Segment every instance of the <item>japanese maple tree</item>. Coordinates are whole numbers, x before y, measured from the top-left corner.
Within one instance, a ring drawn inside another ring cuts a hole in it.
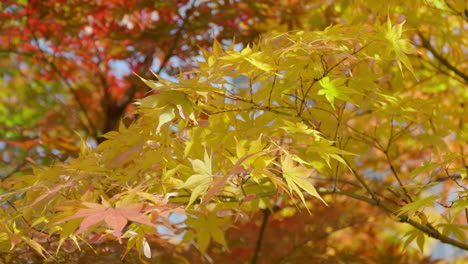
[[[464,1],[391,1],[384,2],[354,1],[279,1],[264,9],[265,19],[256,21],[254,28],[269,32],[246,46],[216,40],[210,48],[199,47],[201,60],[170,77],[143,67],[134,78],[153,91],[136,100],[132,122],[120,121],[117,129],[103,134],[104,140],[95,148],[82,139],[78,157],[50,166],[36,166],[31,173],[14,175],[3,181],[2,208],[0,227],[0,250],[5,253],[2,261],[33,261],[79,262],[206,263],[423,263],[466,261],[468,218],[468,193],[466,188],[467,94],[466,30],[467,19]],[[430,257],[442,243],[462,252],[440,261]],[[112,95],[114,105],[125,98]],[[130,57],[139,52],[127,50]],[[250,2],[232,1],[249,6]]]
[[[0,93],[0,100],[6,107],[1,107],[0,128],[1,142],[6,145],[3,149],[8,155],[6,161],[12,166],[4,167],[7,175],[29,168],[30,161],[45,165],[58,159],[63,160],[76,155],[79,138],[78,134],[87,139],[101,141],[101,135],[116,128],[116,124],[131,111],[134,100],[149,91],[138,79],[135,74],[150,78],[152,71],[168,76],[174,75],[180,67],[184,69],[192,64],[198,53],[198,47],[211,46],[213,39],[248,42],[258,37],[258,31],[253,25],[254,21],[267,15],[262,0],[258,3],[238,1],[205,2],[184,0],[158,1],[141,0],[71,1],[49,1],[35,0],[17,1],[6,0],[0,2],[0,50],[1,72],[4,77]]]

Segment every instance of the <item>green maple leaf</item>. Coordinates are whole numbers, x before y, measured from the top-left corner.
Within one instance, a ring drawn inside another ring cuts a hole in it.
[[[332,80],[328,77],[323,77],[319,82],[322,87],[318,92],[319,95],[324,95],[333,108],[335,109],[334,103],[336,99],[340,99],[344,101],[350,101],[348,94],[355,94],[359,93],[355,90],[344,85],[345,79],[339,78]]]

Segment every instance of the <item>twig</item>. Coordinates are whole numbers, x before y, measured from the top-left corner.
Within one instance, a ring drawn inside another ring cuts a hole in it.
[[[311,84],[307,89],[301,101],[300,107],[299,109],[299,113],[301,113],[305,110],[303,108],[307,97],[311,89],[314,85],[317,82],[321,80],[327,76],[328,74],[345,61],[350,57],[355,55],[361,51],[365,48],[371,43],[369,42],[360,48],[354,51],[350,54],[339,61],[328,69],[324,69],[324,73],[318,78],[314,78]],[[323,59],[322,61],[322,66],[323,64]]]
[[[252,258],[251,264],[256,264],[258,259],[259,253],[260,253],[263,240],[265,231],[268,221],[270,215],[270,211],[268,209],[264,209],[266,210],[263,210],[263,218],[262,225],[261,225],[258,237],[256,244],[256,249],[255,247],[254,255]]]
[[[353,175],[361,184],[371,196],[373,200],[374,201],[379,201],[377,197],[364,180],[363,178],[351,165],[342,155],[340,155],[341,157],[345,162],[347,166],[351,171]]]
[[[27,164],[25,160],[24,160],[19,164],[11,171],[1,178],[4,181],[8,178],[12,176],[18,172],[20,172]]]
[[[439,61],[445,66],[452,71],[457,75],[464,79],[465,82],[468,82],[468,75],[467,75],[460,70],[454,66],[437,51],[435,49],[430,43],[423,35],[420,31],[416,32],[421,39],[423,47],[430,51],[438,61]]]
[[[272,84],[272,85],[269,92],[268,101],[268,107],[271,107],[271,100],[272,94],[276,84],[277,79],[277,75],[275,74]],[[277,72],[278,71],[274,72],[277,73]]]
[[[179,42],[182,36],[183,31],[193,11],[194,7],[194,6],[197,1],[192,1],[192,2],[190,6],[187,10],[183,21],[181,26],[178,30],[175,35],[175,38],[173,44],[170,48],[168,52],[166,53],[164,58],[157,73],[158,74],[160,74],[162,70],[168,62],[173,55],[175,49],[176,49]],[[181,16],[182,17],[183,16],[179,14],[179,16]]]
[[[402,189],[405,195],[408,199],[410,202],[414,202],[407,189],[405,188],[403,183],[402,182],[396,169],[391,161],[391,160],[388,154],[388,151],[384,151],[385,156],[389,164],[391,170],[399,185]]]
[[[449,244],[464,250],[468,250],[468,244],[455,240],[449,237],[442,234],[437,230],[425,225],[419,223],[413,220],[406,215],[398,215],[398,212],[392,208],[378,200],[368,198],[355,193],[350,192],[342,190],[318,188],[317,192],[322,195],[335,194],[339,194],[347,196],[367,203],[376,206],[389,213],[397,217],[400,222],[408,223],[415,228],[423,232],[429,236],[434,238],[444,243]]]
[[[359,200],[378,207],[384,211],[389,213],[396,217],[398,221],[409,224],[415,228],[423,232],[429,236],[434,238],[444,243],[449,244],[458,248],[468,251],[468,244],[458,241],[442,234],[430,225],[427,224],[425,225],[413,220],[406,215],[398,215],[398,208],[395,209],[384,203],[380,200],[375,198],[369,198],[350,191],[343,190],[335,188],[321,188],[317,188],[317,192],[322,195],[332,195],[337,194],[346,196],[354,199]],[[256,194],[256,198],[267,197],[271,197],[277,193],[276,191],[270,192]],[[230,197],[229,202],[239,201],[243,198],[235,197]],[[266,228],[265,218],[264,214],[264,225],[262,222],[262,229]],[[259,233],[259,238],[263,237],[263,231],[259,230],[261,231],[261,237]],[[377,194],[372,192],[373,196],[377,198]],[[177,196],[186,198],[190,196],[189,195],[185,196]],[[261,242],[256,241],[258,246],[258,242],[261,247]],[[378,194],[379,197],[383,195]],[[175,204],[181,204],[180,202]],[[251,262],[253,264],[256,262]],[[267,212],[268,214],[271,212]]]

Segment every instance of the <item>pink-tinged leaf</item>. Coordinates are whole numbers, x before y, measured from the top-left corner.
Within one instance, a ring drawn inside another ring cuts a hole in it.
[[[97,203],[83,202],[82,204],[89,208],[86,208],[78,210],[75,214],[62,220],[56,223],[60,223],[74,219],[82,217],[85,217],[93,215],[100,212],[100,211],[104,211],[108,208],[102,205]]]
[[[234,210],[221,210],[217,212],[216,211],[216,215],[219,217],[225,217],[233,215],[237,214],[236,213],[232,211]]]
[[[121,214],[127,217],[131,215],[134,215],[139,214],[142,208],[142,205],[130,205],[132,206],[124,207],[120,207],[116,208]]]
[[[205,205],[215,196],[219,193],[220,193],[227,181],[230,177],[230,175],[226,175],[226,176],[219,177],[214,180],[212,184],[213,184],[213,187],[209,189],[205,196],[203,198],[203,203],[201,204]]]
[[[203,199],[203,203],[201,204],[205,205],[215,196],[220,193],[227,182],[230,178],[240,173],[247,172],[249,172],[242,165],[242,163],[251,157],[264,152],[265,151],[260,151],[245,156],[239,159],[233,167],[228,175],[223,176],[216,179],[212,182],[213,187],[209,189]]]
[[[130,157],[135,154],[136,154],[140,153],[143,146],[143,141],[141,141],[133,147],[127,151],[121,153],[117,155],[112,159],[111,164],[117,167],[121,165]]]
[[[242,165],[242,163],[251,157],[252,157],[258,154],[266,152],[264,151],[258,151],[260,152],[256,152],[243,157],[239,159],[233,167],[230,172],[231,176],[233,174],[243,173],[241,172],[246,172],[246,171]]]
[[[80,227],[76,233],[74,234],[79,234],[87,229],[92,226],[104,220],[107,214],[106,211],[103,211],[99,214],[97,214],[91,215],[87,217],[81,222]]]
[[[244,198],[242,202],[245,203],[245,202],[249,202],[255,199],[256,197],[256,195],[255,194],[251,194],[249,195]]]
[[[60,223],[75,219],[77,218],[86,217],[96,214],[96,209],[82,209],[78,211],[73,215],[62,220],[56,223]]]
[[[200,120],[199,122],[198,120],[198,125],[201,127],[208,127],[210,123],[208,120]]]
[[[59,223],[78,218],[85,217],[81,224],[79,230],[75,233],[78,234],[82,232],[93,225],[103,221],[113,230],[116,237],[120,238],[122,231],[125,227],[129,221],[136,222],[152,226],[154,226],[142,212],[143,206],[139,204],[128,207],[124,207],[114,208],[104,206],[100,204],[94,203],[88,203],[84,202],[85,205],[93,208],[88,208],[82,209],[78,211],[73,215],[60,221]]]
[[[37,197],[33,202],[34,203],[29,204],[28,207],[31,207],[35,205],[41,201],[50,197],[57,195],[57,193],[61,191],[62,189],[70,187],[74,185],[76,181],[87,176],[84,174],[82,175],[80,175],[72,180],[68,180],[66,183],[60,184],[57,185],[43,194]]]
[[[28,207],[31,207],[35,205],[39,202],[49,197],[55,196],[58,192],[64,188],[69,187],[75,182],[73,181],[69,181],[68,183],[62,184],[57,185],[53,188],[49,190],[43,194],[36,198],[32,204],[28,205]]]
[[[87,202],[82,202],[83,205],[91,209],[98,210],[104,209],[108,207],[103,206],[102,204]]]
[[[118,209],[110,208],[106,211],[106,215],[104,219],[104,220],[107,225],[114,230],[114,232],[115,236],[119,238],[121,235],[123,229],[124,229],[128,222],[127,218],[122,215],[119,211]]]
[[[92,244],[93,243],[99,243],[105,240],[105,238],[106,234],[104,234],[100,233],[102,234],[95,234],[92,238],[87,241]]]
[[[155,226],[152,222],[148,220],[148,217],[144,214],[142,212],[144,206],[140,204],[136,204],[138,205],[134,205],[127,207],[121,207],[114,209],[116,210],[123,216],[129,220],[135,222],[152,226]]]
[[[7,233],[8,237],[11,242],[11,246],[12,248],[17,244],[21,242],[21,238],[17,235],[12,232],[10,232],[10,231],[6,229],[2,229],[2,231]]]
[[[142,214],[137,214],[139,215],[135,215],[127,216],[128,220],[135,222],[142,223],[140,224],[145,224],[150,226],[154,226],[154,224],[150,221],[148,219],[146,215]]]
[[[185,209],[181,207],[175,207],[177,208],[173,208],[169,210],[168,211],[172,213],[184,214],[185,216],[186,212]]]
[[[181,105],[176,105],[177,108],[179,112],[179,114],[181,117],[181,118],[185,120],[188,119],[187,116],[184,111]]]
[[[163,223],[161,224],[167,227],[170,228],[172,227],[172,224],[168,217],[170,215],[167,213],[160,213],[159,211],[155,210],[151,213],[152,218],[154,219],[158,219]]]

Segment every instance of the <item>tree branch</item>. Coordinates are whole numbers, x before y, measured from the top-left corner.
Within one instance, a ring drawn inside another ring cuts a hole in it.
[[[430,43],[423,35],[419,30],[417,33],[419,37],[420,37],[422,42],[422,46],[428,50],[433,54],[436,59],[453,72],[460,77],[466,82],[468,82],[468,75],[467,75],[460,70],[454,66],[437,51],[435,49]]]
[[[194,5],[196,1],[193,1],[189,8],[187,10],[182,24],[175,34],[174,41],[172,45],[166,53],[163,59],[157,72],[158,76],[166,66],[170,59],[174,54],[174,52],[177,47],[182,36],[183,31],[193,11]],[[138,85],[132,84],[127,90],[124,97],[121,101],[117,103],[115,107],[111,106],[108,107],[108,111],[114,115],[120,118],[124,112],[126,107],[133,101],[138,90]],[[149,71],[153,61],[153,52],[147,54],[144,60],[143,64],[146,65],[139,71],[144,72]],[[115,126],[116,119],[107,117],[106,120],[103,131],[103,133],[107,132],[113,129],[114,124]],[[180,18],[182,16],[179,14]]]
[[[40,48],[39,41],[33,31],[32,34],[33,38],[36,43],[41,56],[40,60],[44,61],[44,62],[50,66],[52,70],[56,73],[68,89],[77,103],[80,109],[84,115],[86,120],[87,121],[92,134],[96,137],[98,132],[88,113],[86,108],[83,103],[82,103],[78,93],[77,92],[66,77],[63,74],[57,66],[53,62],[46,58],[44,51]]]
[[[384,211],[396,217],[401,222],[406,223],[423,232],[429,236],[442,242],[456,247],[468,251],[468,244],[455,240],[442,234],[429,224],[424,225],[412,219],[406,215],[399,215],[398,210],[391,207],[380,200],[366,197],[352,192],[335,188],[325,188],[321,187],[316,190],[321,195],[332,195],[337,194],[346,196],[354,199],[359,200],[378,207]],[[230,203],[235,202],[240,202],[244,197],[218,197]],[[274,195],[277,193],[275,192],[258,193],[255,198],[269,197]],[[172,201],[177,198],[187,198],[191,195],[180,195],[171,199],[170,203],[182,204],[184,203]],[[261,227],[259,235],[259,239],[264,236],[262,229],[266,227]],[[256,251],[260,251],[258,244],[263,242],[257,240],[257,246]],[[374,197],[378,197],[373,191]],[[200,203],[199,199],[194,203]],[[256,262],[250,262],[253,264]],[[262,226],[267,224],[262,224]]]
[[[262,225],[261,225],[255,249],[254,254],[251,261],[251,264],[256,264],[258,259],[259,253],[260,253],[263,240],[265,231],[268,221],[270,214],[271,214],[269,210],[268,209],[264,209],[266,210],[263,210],[263,218]]]
[[[189,19],[193,11],[194,7],[194,4],[198,1],[193,1],[190,6],[186,11],[185,17],[180,28],[178,30],[175,35],[175,38],[173,44],[170,48],[168,52],[166,53],[164,58],[157,73],[158,74],[160,74],[162,70],[168,62],[173,55],[174,52],[182,36],[182,34]],[[181,16],[182,17],[183,16],[179,14],[179,16]]]
[[[361,184],[371,196],[373,200],[379,202],[379,200],[376,195],[371,189],[368,185],[364,180],[363,178],[351,165],[342,155],[340,155],[341,157],[345,162],[347,166],[351,171],[351,172],[353,175]]]
[[[405,187],[399,175],[390,158],[388,154],[388,150],[383,151],[392,172],[400,187],[403,191],[406,197],[408,198],[409,202],[414,202],[408,191]]]
[[[442,234],[438,231],[426,225],[421,224],[413,220],[406,215],[398,215],[397,210],[392,209],[391,207],[383,203],[378,200],[368,198],[355,193],[350,192],[342,190],[337,190],[321,188],[316,189],[321,195],[338,194],[347,196],[367,203],[378,207],[394,216],[396,216],[400,222],[407,223],[431,237],[432,237],[444,243],[449,244],[464,250],[468,250],[468,244],[455,240],[449,237]]]
[[[304,110],[304,106],[306,99],[308,95],[315,83],[321,80],[327,76],[333,70],[344,62],[350,57],[355,55],[367,47],[370,43],[370,42],[360,48],[354,51],[350,54],[339,61],[327,69],[324,69],[324,73],[318,78],[314,78],[312,82],[305,92],[303,97],[301,100],[299,110],[299,114],[301,114]],[[322,66],[323,64],[323,59],[322,61]]]

